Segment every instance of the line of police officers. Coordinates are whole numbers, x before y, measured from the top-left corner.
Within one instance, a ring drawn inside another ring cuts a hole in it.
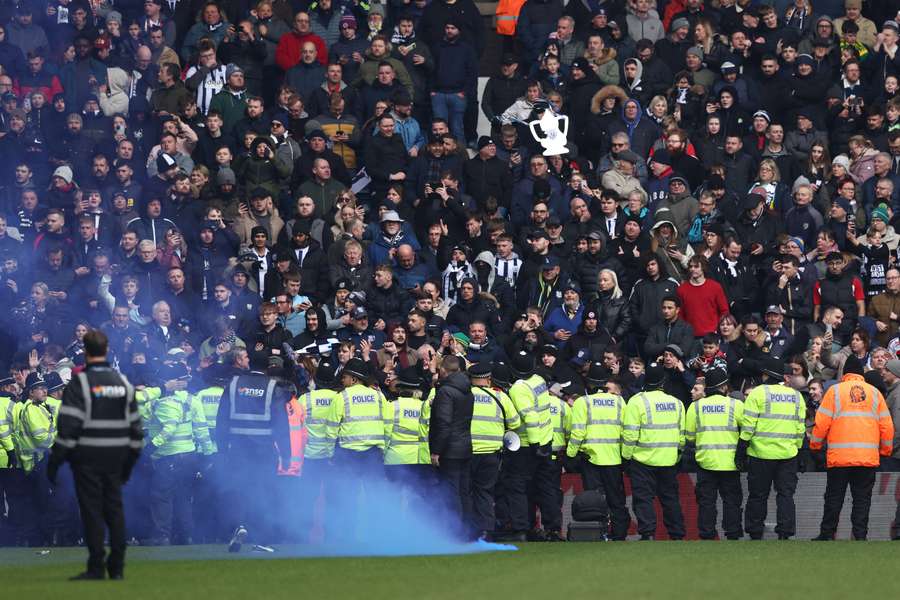
[[[47,493],[44,475],[55,483],[60,464],[70,460],[90,552],[89,577],[102,575],[102,534],[96,534],[96,522],[105,520],[116,533],[107,569],[110,575],[121,575],[125,534],[120,515],[84,506],[94,498],[116,502],[104,489],[117,488],[132,474],[143,438],[150,458],[150,511],[156,543],[171,543],[174,528],[180,527],[184,542],[192,541],[191,500],[205,496],[215,539],[234,526],[231,550],[238,550],[251,530],[258,541],[279,540],[266,491],[277,487],[276,473],[296,474],[303,460],[303,476],[295,488],[307,526],[319,493],[351,496],[382,475],[419,493],[427,502],[435,451],[429,447],[430,417],[442,383],[432,389],[416,368],[401,369],[386,394],[373,385],[367,363],[353,358],[342,368],[325,358],[319,365],[309,391],[297,397],[291,374],[277,356],[267,372],[251,371],[207,388],[188,393],[184,366],[174,362],[163,367],[160,386],[135,389],[105,363],[105,339],[97,339],[86,370],[64,388],[54,375],[29,374],[24,402],[0,396],[0,472],[21,542],[47,542],[32,529],[55,523],[65,513],[63,492]],[[683,539],[685,530],[676,475],[686,445],[696,448],[698,525],[701,538],[716,538],[716,498],[723,499],[722,527],[728,539],[762,539],[768,495],[776,489],[778,539],[788,539],[797,532],[793,497],[797,482],[797,454],[805,435],[806,403],[778,361],[766,361],[763,384],[751,390],[743,402],[729,396],[728,374],[716,369],[706,375],[707,396],[688,406],[662,391],[665,371],[655,364],[648,366],[642,391],[627,401],[605,389],[608,373],[599,362],[589,367],[586,390],[573,383],[551,388],[538,372],[532,355],[522,352],[505,364],[475,364],[469,370],[471,414],[454,416],[470,424],[472,453],[465,455],[469,476],[457,506],[473,532],[503,534],[514,539],[561,539],[561,469],[582,474],[585,489],[602,489],[610,509],[609,538],[624,540],[630,523],[623,474],[630,475],[632,505],[641,539],[653,539],[657,530],[653,499],[659,499],[669,539]],[[845,409],[826,408],[829,426],[819,425],[813,442],[829,444],[829,487],[822,539],[833,538],[845,486],[854,490],[854,537],[865,539],[868,510],[865,484],[856,484],[874,472],[879,454],[889,455],[894,431],[879,391],[865,383],[840,382],[833,389],[845,399]],[[843,442],[830,441],[836,412],[875,427]],[[869,470],[860,474],[841,472],[831,455],[844,447],[876,453],[849,467]],[[748,495],[743,528],[741,521],[742,496],[739,469],[748,471]],[[504,449],[504,434],[516,431],[521,447]],[[541,533],[537,533],[534,505],[540,510]]]

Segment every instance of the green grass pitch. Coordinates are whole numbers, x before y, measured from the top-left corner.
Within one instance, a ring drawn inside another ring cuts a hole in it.
[[[0,549],[0,576],[4,598],[64,598],[68,600],[108,598],[169,600],[187,598],[199,600],[307,598],[384,600],[437,598],[552,599],[592,598],[725,598],[729,600],[779,598],[896,598],[900,593],[900,544],[888,542],[741,542],[656,542],[519,544],[519,551],[443,556],[348,558],[286,558],[292,547],[278,548],[277,554],[255,557],[245,552],[237,559],[228,555],[223,546],[205,546],[129,549],[125,582],[67,582],[67,577],[82,570],[87,552],[82,548],[53,549],[50,555],[40,557],[34,549]]]

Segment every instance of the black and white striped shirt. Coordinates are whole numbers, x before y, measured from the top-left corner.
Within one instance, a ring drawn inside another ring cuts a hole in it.
[[[202,114],[206,114],[212,99],[215,94],[222,90],[226,82],[226,65],[219,65],[211,69],[197,89],[196,96],[197,105]],[[199,71],[197,66],[193,66],[188,69],[185,76],[187,80]]]

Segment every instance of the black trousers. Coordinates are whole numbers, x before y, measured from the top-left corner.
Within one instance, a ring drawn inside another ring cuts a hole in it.
[[[248,443],[237,445],[232,445],[225,454],[228,475],[227,480],[229,485],[228,516],[226,530],[229,534],[240,525],[244,525],[248,531],[248,539],[256,543],[268,544],[277,541],[282,532],[273,518],[272,507],[277,507],[276,473],[278,457],[273,447],[254,443]]]
[[[111,576],[123,574],[126,548],[126,538],[125,519],[122,498],[122,486],[121,473],[116,471],[97,470],[85,465],[73,465],[75,488],[84,529],[85,540],[89,553],[87,572],[102,577],[105,568]],[[110,553],[108,559],[105,555],[104,540],[107,528],[109,532]]]
[[[632,495],[632,506],[638,525],[638,532],[643,536],[654,536],[657,526],[656,512],[653,502],[654,498],[658,498],[662,508],[664,525],[671,539],[683,539],[685,535],[685,524],[679,500],[679,491],[676,466],[666,467],[649,466],[632,460],[628,472],[631,479]]]
[[[368,497],[377,498],[376,487],[385,485],[385,471],[383,461],[383,450],[375,446],[364,450],[353,450],[337,447],[335,451],[334,462],[336,469],[335,475],[326,475],[326,486],[334,485],[334,494],[329,493],[329,517],[333,507],[335,519],[327,518],[326,521],[329,526],[333,524],[333,536],[329,534],[329,538],[345,543],[361,540],[371,540],[382,515],[377,506]],[[332,506],[331,497],[335,499],[336,505]]]
[[[867,537],[871,498],[876,476],[876,467],[833,467],[827,469],[827,476],[826,489],[824,497],[824,511],[820,528],[821,534],[827,536],[833,536],[836,531],[847,488],[849,485],[852,498],[851,523],[852,527],[852,534],[854,539],[863,540]]]
[[[619,541],[626,539],[628,528],[630,524],[630,516],[626,503],[626,496],[621,465],[599,466],[585,461],[582,466],[582,475],[584,490],[602,490],[605,495],[609,509],[611,525],[609,533],[611,539]]]
[[[714,539],[716,535],[717,507],[717,497],[721,496],[723,504],[723,512],[722,527],[728,539],[739,539],[742,535],[741,519],[743,496],[739,471],[712,471],[699,468],[697,474],[695,493],[698,506],[698,531],[701,539]]]
[[[505,479],[506,486],[505,490],[511,530],[522,533],[530,528],[530,515],[529,488],[539,469],[543,468],[545,473],[549,472],[549,465],[543,464],[551,461],[551,456],[539,456],[537,452],[539,448],[534,446],[526,446],[515,452],[508,453],[508,459],[504,456],[504,468],[508,467],[508,473]],[[533,499],[540,509],[542,515],[551,515],[554,511],[553,507],[557,502],[558,492],[554,489],[549,489],[547,485],[535,485],[531,490],[533,494]]]
[[[774,486],[776,494],[776,504],[777,508],[775,532],[781,537],[790,537],[796,533],[796,510],[794,498],[798,480],[797,473],[798,457],[787,459],[761,459],[748,456],[748,497],[745,512],[745,531],[754,539],[761,539],[764,532],[764,524],[767,512],[767,503],[770,490]]]
[[[191,506],[192,485],[197,468],[197,458],[195,453],[189,452],[164,457],[154,460],[151,493],[151,515],[155,536],[159,538],[167,538],[174,543],[173,537],[176,532],[184,539],[193,537],[193,512]]]
[[[438,469],[442,497],[445,509],[444,518],[449,527],[450,531],[461,538],[468,538],[471,534],[471,528],[466,522],[466,516],[471,513],[470,483],[471,471],[470,458],[456,459],[441,457]]]
[[[559,532],[562,527],[562,512],[563,496],[561,485],[562,466],[559,460],[555,460],[552,456],[546,461],[540,461],[529,486],[529,510],[533,530],[537,522],[535,509],[540,507],[540,520],[541,528],[549,532]],[[546,506],[542,506],[538,499],[542,497],[547,498]]]
[[[494,493],[499,474],[500,464],[500,451],[492,453],[484,454],[473,454],[470,464],[470,491],[471,515],[469,520],[478,533],[484,531],[489,532],[494,530],[495,524],[495,516]]]

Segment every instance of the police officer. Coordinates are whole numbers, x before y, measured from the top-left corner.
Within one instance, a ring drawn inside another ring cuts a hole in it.
[[[275,534],[267,526],[266,517],[272,513],[271,498],[267,496],[267,490],[273,490],[280,456],[282,464],[289,464],[291,452],[289,423],[286,405],[296,393],[295,386],[282,378],[286,366],[280,356],[270,356],[267,360],[267,372],[260,371],[258,363],[248,374],[236,375],[230,381],[219,404],[216,430],[218,447],[228,467],[231,491],[229,495],[230,519],[235,528],[227,551],[238,553],[251,532],[258,542],[270,539]]]
[[[111,579],[123,579],[126,547],[126,531],[121,488],[128,479],[143,447],[143,430],[133,388],[128,381],[107,363],[108,341],[104,333],[92,329],[83,337],[86,369],[75,376],[65,388],[59,412],[58,434],[49,459],[47,473],[51,482],[55,482],[59,468],[66,460],[71,464],[89,555],[86,571],[72,578],[76,580],[103,579],[107,573]],[[105,557],[104,540],[107,529],[110,543],[109,557]]]
[[[728,540],[738,540],[742,535],[741,513],[743,497],[740,474],[736,469],[734,458],[739,437],[739,424],[743,415],[743,402],[729,396],[729,376],[725,369],[715,368],[705,374],[705,387],[707,396],[691,404],[687,411],[685,426],[686,442],[696,446],[695,456],[698,467],[695,491],[698,508],[698,530],[701,539],[711,540],[716,538],[717,495],[722,498],[723,508],[722,527]]]
[[[385,472],[389,480],[422,497],[422,479],[420,475],[424,468],[418,462],[419,425],[423,400],[423,382],[418,368],[412,366],[398,370],[390,386],[395,398],[385,404],[386,411],[384,415],[386,445],[384,455]]]
[[[378,388],[370,385],[371,376],[368,364],[359,358],[351,358],[341,372],[341,382],[344,388],[340,393],[338,401],[334,403],[330,420],[338,423],[337,446],[335,453],[335,462],[339,471],[336,482],[342,489],[336,490],[336,495],[341,501],[350,503],[351,510],[346,511],[347,517],[343,526],[336,534],[350,540],[356,535],[358,523],[371,524],[377,517],[376,507],[365,502],[363,511],[356,510],[357,501],[367,482],[376,482],[384,478],[383,454],[385,443],[385,428],[384,417],[387,400]]]
[[[192,486],[198,467],[199,455],[210,456],[212,452],[212,445],[202,407],[197,399],[187,392],[190,375],[184,364],[176,362],[163,365],[157,374],[167,392],[151,402],[150,409],[150,420],[147,449],[153,462],[153,472],[151,484],[151,519],[153,523],[154,537],[144,541],[145,545],[171,545],[174,532],[180,533],[183,542],[192,542],[193,528],[193,518],[191,504]]]
[[[205,543],[219,541],[222,518],[222,505],[219,492],[224,474],[222,461],[214,460],[219,456],[216,441],[216,430],[218,406],[224,391],[225,382],[220,375],[205,369],[200,377],[194,377],[188,390],[202,409],[210,439],[210,454],[198,470],[194,486],[194,503],[195,541]]]
[[[51,487],[46,478],[47,458],[56,436],[58,405],[55,400],[48,400],[46,382],[40,372],[30,372],[26,378],[24,392],[27,398],[22,404],[13,431],[13,442],[17,455],[16,460],[21,471],[17,472],[17,481],[14,486],[15,504],[21,511],[19,520],[21,541],[30,545],[42,545],[47,541],[52,542],[53,526],[56,522],[54,511],[56,504]]]
[[[644,383],[644,390],[630,398],[624,411],[622,458],[630,462],[627,467],[632,487],[632,507],[638,523],[638,530],[642,540],[654,540],[657,524],[653,500],[657,496],[662,507],[664,523],[671,540],[679,540],[685,537],[685,525],[679,501],[677,466],[684,443],[685,410],[680,400],[662,391],[666,376],[664,368],[653,362],[647,367]]]
[[[586,379],[589,394],[577,398],[572,405],[570,423],[571,431],[566,453],[569,459],[586,458],[571,467],[581,472],[585,490],[603,490],[611,515],[610,540],[621,541],[626,539],[630,518],[626,503],[626,497],[622,469],[621,448],[625,402],[621,396],[607,393],[604,388],[610,372],[599,362],[591,362]]]
[[[315,503],[321,494],[325,495],[324,506],[328,506],[328,498],[329,490],[325,480],[331,468],[339,422],[331,420],[334,409],[334,403],[339,400],[339,395],[334,389],[336,385],[336,363],[329,357],[325,357],[319,363],[315,371],[314,388],[301,395],[299,401],[304,412],[307,438],[304,450],[304,461],[301,479],[299,518],[299,532],[301,537],[311,530]]]
[[[558,456],[565,450],[570,430],[570,407],[569,402],[584,394],[584,389],[580,381],[569,380],[563,383],[554,383],[550,388],[550,397],[549,410],[553,434],[550,460],[540,464],[535,474],[532,490],[540,488],[554,492],[554,499],[549,512],[541,511],[541,525],[542,533],[538,533],[546,542],[566,541],[561,534],[563,495],[561,486],[562,462]],[[536,519],[536,515],[532,512],[532,517]]]
[[[6,519],[0,519],[0,545],[12,545],[14,541],[14,536],[16,513],[14,488],[16,480],[15,468],[17,464],[15,450],[13,442],[13,432],[22,404],[16,401],[17,393],[15,378],[9,377],[0,380],[0,504],[5,500],[9,508]]]
[[[776,492],[777,522],[775,530],[780,540],[788,539],[796,533],[796,511],[793,497],[797,486],[797,455],[805,434],[806,403],[801,394],[788,385],[792,375],[785,373],[786,367],[780,360],[767,358],[762,361],[763,384],[754,388],[745,398],[743,415],[740,424],[740,435],[735,458],[737,468],[748,471],[748,497],[745,510],[745,530],[754,541],[763,537],[768,497],[773,484]]]
[[[495,527],[494,493],[499,474],[504,432],[515,430],[521,426],[520,417],[508,395],[500,388],[491,386],[492,363],[483,361],[473,365],[469,370],[474,400],[471,426],[472,448],[470,491],[472,513],[470,521],[482,537],[490,535]]]
[[[814,428],[810,440],[810,449],[817,452],[827,443],[827,478],[824,509],[819,536],[813,540],[825,541],[834,539],[847,487],[850,487],[853,502],[851,517],[853,540],[867,539],[869,512],[876,471],[880,464],[880,456],[891,456],[894,439],[894,428],[892,419],[882,394],[863,378],[863,365],[854,355],[845,361],[842,380],[828,389],[817,411]]]
[[[509,454],[504,466],[509,472],[504,478],[506,498],[513,540],[525,541],[530,524],[528,491],[531,484],[535,500],[543,514],[552,514],[558,493],[535,480],[535,475],[542,466],[548,468],[551,460],[553,433],[550,416],[550,396],[547,383],[540,375],[534,373],[535,367],[534,355],[523,350],[512,356],[509,366],[515,381],[508,393],[523,422],[518,432],[521,440],[521,450]]]

